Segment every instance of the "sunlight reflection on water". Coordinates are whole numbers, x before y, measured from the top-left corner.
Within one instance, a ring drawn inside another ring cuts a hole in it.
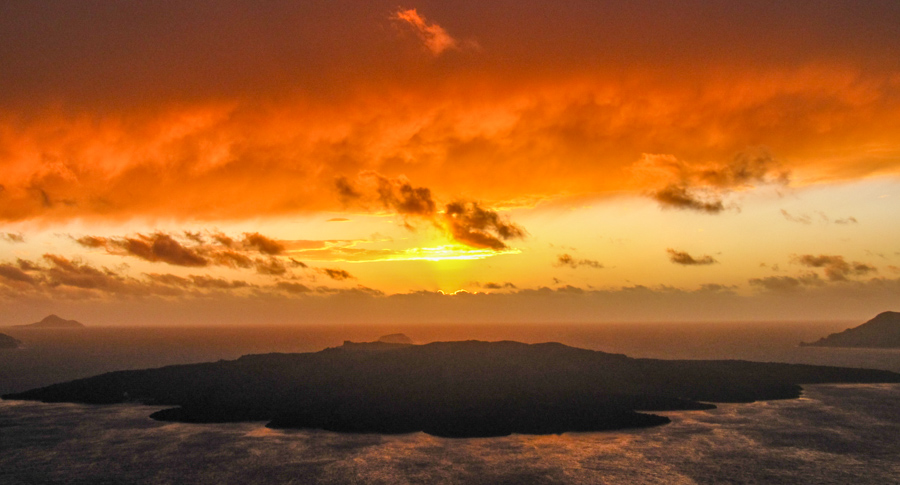
[[[395,436],[341,434],[314,430],[269,430],[261,423],[202,425],[154,422],[146,417],[156,408],[126,405],[92,406],[1,401],[0,411],[0,483],[518,483],[636,483],[640,484],[749,483],[896,483],[900,472],[900,385],[807,385],[803,399],[722,405],[715,410],[668,412],[673,421],[670,425],[631,431],[471,439],[443,439],[420,433]]]

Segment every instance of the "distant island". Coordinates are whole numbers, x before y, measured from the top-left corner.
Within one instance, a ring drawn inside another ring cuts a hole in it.
[[[801,384],[826,383],[900,383],[900,374],[887,371],[789,364],[724,361],[635,359],[622,355],[575,348],[557,343],[526,344],[515,342],[457,341],[419,345],[379,342],[353,343],[312,353],[247,355],[235,360],[110,373],[4,396],[3,399],[102,404],[132,402],[171,407],[151,414],[156,420],[198,423],[265,421],[270,428],[311,428],[343,432],[392,434],[420,431],[442,437],[491,437],[514,433],[541,434],[645,427],[670,423],[667,417],[640,411],[698,410],[715,408],[710,402],[751,402],[757,400],[798,398]]]
[[[22,325],[18,325],[15,327],[26,328],[82,328],[86,326],[76,320],[66,320],[54,314],[51,314],[40,321],[30,324]]]
[[[832,334],[815,342],[809,343],[801,342],[800,346],[833,347],[879,348],[900,348],[900,312],[887,311],[879,314],[874,318],[856,327]]]
[[[385,335],[380,337],[377,341],[383,343],[406,344],[412,344],[414,343],[412,339],[406,335],[402,333],[395,333],[393,334]]]
[[[0,333],[0,350],[11,349],[15,349],[21,346],[21,342],[18,340],[8,335]]]

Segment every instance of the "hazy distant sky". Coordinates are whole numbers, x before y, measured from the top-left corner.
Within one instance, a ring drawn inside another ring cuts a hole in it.
[[[534,321],[820,319],[863,318],[900,307],[900,7],[897,1],[490,1],[283,1],[135,2],[76,1],[0,3],[0,297],[1,323],[27,323],[52,311],[104,324],[419,321]]]

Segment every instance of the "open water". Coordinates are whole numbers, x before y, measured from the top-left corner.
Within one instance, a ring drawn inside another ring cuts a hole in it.
[[[155,422],[147,418],[156,408],[134,405],[98,406],[0,401],[0,483],[556,483],[788,483],[881,484],[900,483],[900,385],[807,385],[802,399],[721,405],[715,410],[665,413],[674,421],[667,426],[629,431],[475,439],[442,439],[419,433],[395,436],[341,434],[319,431],[274,431],[258,423],[200,425]],[[315,351],[347,340],[366,341],[387,333],[404,332],[420,344],[437,340],[481,339],[486,340],[551,341],[638,357],[719,359],[726,358],[878,368],[900,371],[900,351],[796,347],[799,341],[811,341],[854,323],[794,323],[400,326],[129,328],[90,328],[78,330],[0,329],[26,343],[26,349],[0,352],[0,392],[6,393],[113,370],[235,358],[246,353]]]

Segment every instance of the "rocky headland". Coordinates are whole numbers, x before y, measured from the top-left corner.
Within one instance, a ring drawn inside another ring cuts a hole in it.
[[[833,347],[878,348],[900,348],[900,312],[887,311],[856,327],[850,328],[838,333],[831,334],[815,342],[809,343],[801,343],[800,346]]]

